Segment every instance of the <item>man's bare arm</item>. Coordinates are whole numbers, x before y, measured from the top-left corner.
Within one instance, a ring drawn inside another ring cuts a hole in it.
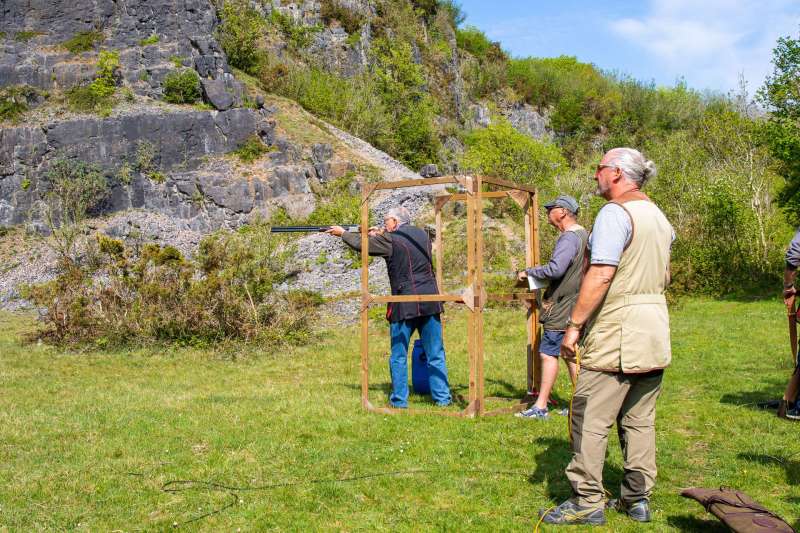
[[[612,265],[590,265],[582,280],[580,290],[576,304],[571,315],[572,321],[576,323],[583,324],[589,319],[602,302],[607,292],[614,277],[617,267]]]
[[[571,322],[578,324],[582,327],[600,305],[607,293],[616,272],[617,267],[612,265],[598,265],[590,265],[582,280],[581,286],[577,301],[571,315]],[[568,326],[562,341],[561,350],[563,356],[569,360],[574,358],[581,330],[577,327]]]

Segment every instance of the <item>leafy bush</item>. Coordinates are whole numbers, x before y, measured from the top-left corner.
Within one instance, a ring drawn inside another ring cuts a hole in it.
[[[73,87],[66,92],[67,99],[72,108],[79,111],[97,112],[103,114],[110,113],[113,103],[113,96],[116,90],[116,74],[119,67],[119,54],[115,51],[100,51],[95,79],[89,85]]]
[[[247,0],[232,0],[224,3],[220,13],[222,21],[218,29],[217,37],[231,65],[251,74],[255,74],[259,68],[261,55],[259,44],[266,28],[266,22],[259,12],[254,9]]]
[[[320,198],[315,209],[308,217],[307,223],[313,225],[346,224],[360,223],[361,196],[350,189],[354,178],[347,176],[337,179],[327,184],[324,196]]]
[[[293,50],[300,50],[309,46],[314,35],[323,29],[321,25],[313,26],[306,26],[301,24],[297,24],[291,16],[284,14],[277,9],[272,9],[269,20],[283,35],[287,40]]]
[[[108,194],[109,188],[106,178],[97,166],[60,156],[54,160],[46,175],[40,192],[42,215],[51,233],[51,244],[64,264],[73,263],[76,256],[76,240],[82,233],[85,219],[96,211]]]
[[[27,42],[36,37],[43,34],[42,32],[36,31],[27,30],[23,30],[16,33],[13,39],[18,42]]]
[[[268,149],[257,135],[252,135],[237,149],[232,152],[235,155],[243,162],[248,164],[260,158],[264,154],[270,150]]]
[[[345,78],[314,67],[306,69],[284,64],[276,64],[270,69],[262,71],[260,79],[266,89],[297,101],[304,108],[316,115],[386,151],[394,152],[394,138],[392,134],[392,118],[389,111],[377,93],[374,82],[369,76],[363,75]]]
[[[141,45],[139,46],[146,46],[158,43],[160,40],[159,34],[153,33],[148,37],[144,39],[140,40],[139,44]]]
[[[337,0],[321,0],[320,15],[323,21],[329,24],[333,20],[338,21],[343,29],[349,34],[355,34],[359,32],[365,21],[363,16],[352,9],[343,5]]]
[[[374,74],[378,91],[385,105],[394,114],[393,127],[396,147],[393,152],[395,156],[413,168],[418,168],[425,164],[437,161],[440,143],[434,125],[436,106],[426,87],[426,80],[422,66],[415,62],[411,45],[404,42],[393,42],[385,38],[374,39],[372,51],[375,61]]]
[[[35,98],[39,96],[39,92],[36,89],[29,86],[24,85],[22,86],[13,86],[0,89],[0,122],[5,121],[17,122],[29,108],[30,102]]]
[[[475,130],[466,136],[465,140],[467,148],[460,165],[468,171],[507,179],[525,184],[533,184],[547,193],[553,192],[554,176],[567,169],[567,164],[556,145],[537,140],[518,132],[506,119],[498,118],[487,128]]]
[[[480,30],[472,25],[456,31],[457,44],[459,48],[465,50],[480,59],[497,60],[508,60],[507,54],[502,49],[499,42],[492,41]]]
[[[234,339],[259,341],[277,344],[305,342],[310,338],[315,311],[321,300],[318,296],[305,292],[276,293],[275,286],[285,278],[286,251],[280,250],[265,226],[261,223],[234,233],[222,232],[210,236],[201,241],[196,261],[187,260],[176,248],[146,244],[139,254],[119,241],[100,235],[97,241],[99,257],[95,268],[70,266],[51,282],[32,287],[28,293],[35,303],[46,309],[44,337],[58,344],[138,344],[157,341],[187,344],[204,344]]]
[[[105,40],[102,32],[95,30],[80,32],[61,44],[71,53],[76,55],[93,49],[95,45]]]
[[[167,102],[179,104],[184,103],[190,104],[198,101],[201,97],[201,88],[199,76],[195,70],[190,68],[186,68],[175,72],[171,72],[165,76],[162,87],[163,87],[164,98]]]

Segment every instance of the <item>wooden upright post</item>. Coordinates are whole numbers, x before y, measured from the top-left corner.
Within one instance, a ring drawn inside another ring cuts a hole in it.
[[[530,218],[531,224],[532,246],[532,254],[534,264],[540,264],[540,258],[539,222],[538,217],[539,213],[538,202],[538,190],[531,195],[530,210],[531,214]],[[541,383],[541,363],[539,359],[539,350],[541,330],[539,327],[539,317],[540,311],[537,304],[533,310],[532,322],[533,336],[534,370],[534,387],[539,390]]]
[[[438,291],[441,295],[444,291],[443,268],[443,242],[442,203],[437,202],[435,205],[435,220],[436,236],[435,240],[436,268],[436,278]]]
[[[475,296],[475,345],[477,400],[478,398],[477,412],[479,416],[484,414],[485,410],[484,391],[484,336],[483,308],[485,304],[483,280],[483,240],[482,219],[483,215],[482,182],[480,176],[476,176],[473,181],[475,213],[475,273],[473,285]]]
[[[536,387],[535,380],[535,362],[539,355],[535,351],[535,340],[538,327],[536,320],[535,312],[536,302],[531,300],[527,309],[526,321],[527,343],[526,351],[527,359],[527,396],[524,400],[530,400]],[[524,224],[525,228],[525,261],[526,269],[534,266],[535,262],[534,258],[533,229],[532,218],[536,216],[533,210],[533,195],[528,194],[527,202],[525,208]]]
[[[365,409],[370,407],[368,386],[369,380],[369,358],[368,354],[369,346],[369,320],[368,315],[369,303],[369,266],[368,243],[369,211],[369,201],[370,191],[365,187],[362,193],[361,212],[361,310],[361,387],[362,405]]]
[[[466,283],[468,288],[473,289],[469,293],[474,296],[474,285],[476,269],[475,233],[475,210],[474,178],[469,177],[467,181],[467,196],[466,200],[467,224],[467,278]],[[476,381],[477,376],[475,327],[476,321],[476,314],[474,305],[468,305],[469,311],[467,323],[467,346],[469,361],[469,411],[468,416],[474,416],[478,409],[478,405]]]

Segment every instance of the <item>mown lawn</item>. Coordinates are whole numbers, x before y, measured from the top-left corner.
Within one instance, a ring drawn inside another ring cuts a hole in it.
[[[471,420],[429,416],[385,416],[364,413],[359,406],[357,325],[331,329],[314,346],[270,352],[252,348],[230,357],[192,349],[104,353],[78,353],[20,343],[20,334],[31,329],[31,317],[2,314],[0,326],[0,531],[52,530],[163,530],[177,525],[190,530],[219,531],[306,530],[479,530],[532,531],[538,509],[562,501],[570,493],[562,471],[570,457],[564,416],[540,424],[505,416]],[[678,494],[681,487],[726,485],[744,490],[796,526],[800,526],[800,425],[778,420],[772,412],[755,409],[755,402],[779,397],[790,369],[784,311],[780,302],[722,302],[688,300],[672,312],[674,364],[667,374],[658,414],[659,479],[653,499],[654,531],[725,531],[714,518]],[[487,315],[487,393],[510,397],[522,392],[524,381],[524,327],[519,312],[491,310]],[[466,395],[463,338],[464,314],[449,310],[445,328],[452,385]],[[380,404],[388,381],[385,359],[387,336],[384,324],[376,320],[373,334],[372,401]],[[617,493],[622,466],[616,436],[611,436],[605,486]],[[640,531],[630,520],[609,511],[609,525],[596,531]],[[559,399],[568,399],[568,382],[562,369],[557,390]],[[414,405],[432,409],[422,398],[413,398]]]

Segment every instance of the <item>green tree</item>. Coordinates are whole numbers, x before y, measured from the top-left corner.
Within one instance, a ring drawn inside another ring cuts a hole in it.
[[[779,196],[779,200],[786,209],[793,221],[800,222],[800,38],[783,37],[778,39],[777,44],[773,52],[773,71],[758,94],[759,100],[769,109],[769,118],[766,139],[773,155],[781,164],[781,173],[788,181]]]
[[[466,138],[467,149],[463,156],[461,166],[468,171],[512,180],[520,183],[533,184],[548,193],[552,192],[555,175],[567,170],[567,163],[556,145],[548,142],[538,141],[519,132],[505,119],[497,118],[489,127],[472,131]]]

